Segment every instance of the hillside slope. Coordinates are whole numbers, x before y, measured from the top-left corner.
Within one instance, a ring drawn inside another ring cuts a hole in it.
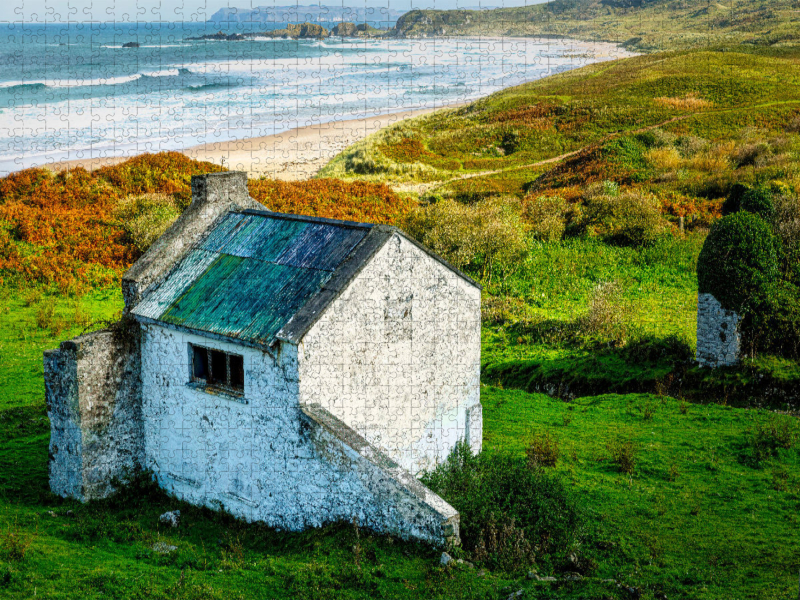
[[[405,14],[397,22],[395,29],[400,37],[457,36],[555,36],[586,40],[619,42],[629,49],[645,52],[660,50],[691,48],[723,43],[744,43],[760,45],[794,44],[800,40],[800,11],[795,0],[722,0],[718,2],[706,0],[555,0],[547,4],[482,11],[458,10],[451,11],[429,10],[415,10]]]
[[[798,184],[795,156],[800,146],[800,69],[794,49],[744,50],[740,47],[730,51],[693,50],[646,55],[608,63],[596,64],[498,92],[462,108],[408,121],[353,145],[328,164],[319,175],[395,181],[394,185],[471,201],[493,195],[537,193],[556,193],[573,201],[585,186],[606,180],[654,194],[674,216],[702,213],[706,204],[721,201],[735,181],[749,183],[779,179]]]

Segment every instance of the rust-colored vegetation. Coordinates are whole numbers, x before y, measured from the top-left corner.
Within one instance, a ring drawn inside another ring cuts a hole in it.
[[[0,283],[36,283],[55,286],[63,292],[78,292],[114,284],[153,239],[147,223],[162,230],[191,200],[191,175],[223,170],[218,165],[191,160],[178,152],[140,155],[120,164],[88,172],[83,167],[57,173],[39,168],[24,170],[0,179]],[[367,222],[394,223],[409,210],[412,201],[399,198],[386,185],[332,180],[316,180],[290,183],[268,180],[250,181],[251,195],[272,210]]]

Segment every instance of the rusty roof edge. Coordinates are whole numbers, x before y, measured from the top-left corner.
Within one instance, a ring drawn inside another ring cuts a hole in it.
[[[245,209],[238,212],[279,219],[309,222],[313,223],[333,225],[341,227],[370,229],[376,226],[373,224],[310,216],[275,212],[267,210]]]
[[[394,228],[379,226],[373,226],[365,237],[351,252],[347,259],[340,264],[331,277],[321,288],[318,292],[307,301],[278,332],[275,337],[278,340],[294,344],[298,344],[331,304],[340,296],[349,284],[365,267],[373,256],[387,243],[394,233]]]
[[[263,351],[275,358],[274,351],[269,344],[262,344],[237,337],[228,336],[212,332],[205,330],[197,329],[134,314],[133,318],[142,325],[155,325],[183,333],[186,333],[237,345],[244,346]]]

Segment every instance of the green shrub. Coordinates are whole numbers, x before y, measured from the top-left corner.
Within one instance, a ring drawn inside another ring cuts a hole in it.
[[[725,216],[739,212],[741,205],[741,201],[745,193],[749,191],[751,187],[740,183],[736,183],[731,188],[731,189],[722,205],[721,210],[722,215]]]
[[[537,548],[538,557],[567,555],[579,541],[584,527],[585,519],[574,494],[558,475],[528,466],[526,458],[507,454],[487,454],[473,455],[467,444],[461,443],[454,450],[447,460],[432,472],[424,475],[421,479],[428,487],[448,501],[461,515],[460,527],[462,542],[465,549],[478,555],[482,540],[488,552],[490,545],[486,542],[493,529],[507,527],[505,537],[511,545],[521,546],[522,538]],[[494,547],[494,556],[483,556],[484,565],[499,568],[510,568],[503,556],[513,552],[513,548]],[[518,562],[513,570],[525,567]],[[515,530],[522,531],[523,538]]]
[[[566,227],[566,216],[570,205],[560,196],[537,196],[525,200],[523,213],[524,217],[529,224],[529,229],[534,238],[546,241],[555,241],[561,239]]]
[[[577,319],[578,330],[585,336],[604,342],[613,342],[621,345],[625,341],[627,333],[627,321],[629,314],[629,307],[624,298],[624,291],[621,285],[616,281],[597,284],[591,295],[587,312]]]
[[[163,234],[166,230],[178,217],[180,213],[175,201],[171,196],[163,194],[144,194],[131,196],[121,200],[116,210],[115,216],[133,244],[142,252],[146,251],[155,240]]]
[[[800,357],[800,288],[787,281],[779,281],[760,290],[750,299],[740,327],[743,350],[751,356],[766,354],[795,358]]]
[[[746,445],[750,455],[751,462],[757,465],[763,461],[776,455],[780,449],[790,449],[794,447],[798,436],[798,430],[796,419],[787,415],[771,415],[768,419],[757,424],[753,429],[748,432]]]
[[[722,218],[713,224],[699,256],[697,268],[699,292],[712,294],[726,308],[740,313],[757,294],[761,294],[766,287],[778,279],[777,243],[770,227],[760,216],[747,212],[739,212]]]
[[[776,193],[773,197],[775,208],[774,230],[781,243],[781,263],[783,267],[784,277],[791,281],[796,285],[800,285],[800,199],[792,193]]]
[[[610,455],[611,462],[623,473],[631,475],[635,472],[635,468],[638,458],[639,447],[636,443],[630,440],[617,439],[607,443],[607,449]]]
[[[405,223],[405,231],[459,268],[469,267],[480,272],[481,276],[490,281],[495,274],[505,274],[515,269],[519,261],[527,252],[527,243],[525,231],[521,218],[521,205],[518,199],[489,198],[470,205],[464,205],[451,200],[447,200],[416,209],[409,214]]]
[[[534,468],[543,467],[555,467],[560,456],[559,441],[547,432],[532,435],[525,449],[526,454],[529,466]]]
[[[617,196],[601,195],[587,198],[584,204],[579,229],[599,235],[609,242],[617,245],[639,247],[653,244],[663,233],[665,224],[657,200],[651,196],[635,192],[625,192]]]
[[[772,198],[771,192],[763,188],[748,189],[742,196],[740,204],[740,210],[746,211],[758,215],[768,223],[772,223],[775,217],[775,207]]]

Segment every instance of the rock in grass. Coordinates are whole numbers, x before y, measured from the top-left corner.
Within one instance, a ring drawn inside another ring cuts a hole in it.
[[[180,523],[180,510],[163,513],[159,518],[159,522],[174,528],[178,527]]]
[[[444,552],[443,552],[440,559],[440,563],[442,566],[446,566],[452,563],[453,559],[448,553]]]
[[[177,546],[167,544],[164,542],[157,542],[152,546],[152,550],[157,553],[162,554],[169,554],[177,550]]]

